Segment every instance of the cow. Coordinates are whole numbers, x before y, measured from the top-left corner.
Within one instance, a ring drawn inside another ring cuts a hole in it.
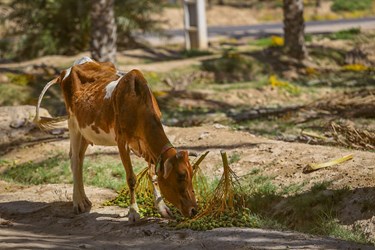
[[[126,179],[130,192],[130,203],[128,217],[131,222],[139,221],[140,217],[135,193],[136,179],[132,166],[130,155],[131,151],[137,155],[144,158],[149,167],[149,178],[152,178],[155,205],[161,215],[167,218],[171,216],[171,212],[163,200],[162,196],[179,210],[184,217],[191,217],[197,213],[197,204],[192,183],[193,170],[189,160],[190,153],[185,150],[179,151],[171,144],[164,131],[161,121],[161,113],[157,103],[142,73],[138,70],[132,70],[127,73],[120,73],[112,63],[106,62],[96,62],[87,56],[75,61],[72,67],[62,71],[60,75],[46,84],[39,97],[34,122],[42,129],[51,128],[64,118],[59,117],[49,118],[39,116],[39,108],[45,92],[54,84],[59,84],[63,94],[66,110],[70,141],[70,160],[73,177],[73,208],[75,213],[81,213],[86,211],[91,207],[91,203],[85,193],[82,176],[82,168],[85,152],[89,145],[117,146],[126,174]]]

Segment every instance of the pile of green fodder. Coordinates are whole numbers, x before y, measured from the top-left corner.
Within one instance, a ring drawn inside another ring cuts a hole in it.
[[[149,168],[146,167],[137,174],[137,183],[135,189],[138,206],[141,217],[161,217],[154,205],[154,201],[153,186],[151,181],[148,175]],[[117,197],[110,201],[106,201],[104,205],[115,205],[126,208],[130,206],[130,191],[127,184],[123,188],[119,193]],[[200,175],[197,179],[196,183],[199,182],[200,192],[201,194],[207,187],[207,179]],[[194,176],[199,176],[195,174],[199,169],[199,165],[203,160],[209,152],[208,151],[200,156],[200,158],[193,164]],[[172,208],[173,213],[178,213],[177,210]]]
[[[207,230],[220,227],[257,227],[258,221],[251,215],[250,210],[246,205],[246,198],[240,184],[237,176],[233,170],[229,166],[226,153],[222,151],[221,153],[223,164],[223,173],[215,189],[211,192],[204,183],[207,179],[202,174],[198,166],[195,170],[195,174],[193,179],[198,196],[198,200],[201,200],[199,213],[193,218],[189,219],[178,217],[171,225],[177,228],[189,228],[195,230]]]
[[[138,206],[141,217],[161,217],[157,210],[154,206],[153,191],[152,183],[148,176],[148,172],[149,168],[145,167],[144,169],[140,171],[137,175],[137,183],[135,189]],[[121,207],[125,207],[126,208],[130,206],[130,191],[127,184],[119,193],[117,197],[112,200],[105,203],[104,205],[117,205]]]
[[[237,176],[233,170],[229,166],[227,156],[225,152],[221,152],[223,164],[223,173],[216,187],[212,191],[209,181],[203,174],[199,165],[209,152],[205,152],[193,165],[194,172],[193,175],[193,183],[198,202],[199,212],[194,218],[183,218],[176,209],[170,206],[175,218],[169,222],[169,225],[178,229],[185,228],[189,228],[195,230],[207,230],[220,227],[258,227],[258,219],[251,214],[250,210],[246,205],[246,197],[242,189]],[[148,168],[146,168],[137,175],[138,182],[136,187],[137,199],[140,209],[141,216],[146,217],[160,217],[154,206],[153,197],[152,184],[147,175]],[[122,207],[126,207],[130,206],[129,190],[126,186],[115,199],[107,203],[109,205],[118,205]]]

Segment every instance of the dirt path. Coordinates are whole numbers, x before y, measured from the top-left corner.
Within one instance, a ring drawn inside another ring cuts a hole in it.
[[[317,237],[300,233],[255,229],[223,228],[202,232],[187,230],[173,230],[163,226],[167,222],[160,220],[145,220],[136,225],[130,225],[127,221],[125,209],[100,206],[103,202],[112,198],[116,195],[113,191],[91,187],[87,187],[87,193],[94,205],[90,212],[76,216],[72,213],[71,196],[71,186],[66,184],[55,184],[25,187],[0,181],[0,249],[39,248],[74,249],[86,248],[99,249],[122,249],[127,248],[146,249],[150,248],[161,249],[216,249],[220,248],[237,249],[375,249],[370,246],[360,245],[327,237]],[[277,175],[275,182],[281,184],[306,181],[305,189],[322,180],[331,181],[336,188],[349,184],[351,188],[359,190],[365,188],[371,190],[363,194],[358,193],[350,198],[359,200],[362,194],[373,201],[375,194],[373,186],[374,174],[374,153],[337,148],[275,141],[257,137],[247,133],[233,131],[221,125],[216,124],[202,127],[180,128],[166,128],[167,133],[174,144],[179,147],[187,146],[191,150],[202,152],[206,150],[211,151],[202,165],[203,170],[219,176],[221,172],[219,151],[224,149],[230,154],[240,154],[240,160],[230,166],[241,176],[256,168],[263,169],[268,175]],[[20,147],[1,157],[10,161],[16,160],[20,162],[34,160],[39,160],[55,150],[67,150],[69,146],[67,140],[40,144],[29,147]],[[350,153],[354,154],[354,160],[341,165],[307,175],[302,173],[302,169],[307,163],[324,161]],[[374,214],[369,213],[353,214],[346,216],[350,224],[361,219],[370,222]],[[114,152],[115,148],[90,147],[88,154],[105,151]],[[347,211],[358,211],[358,202],[349,207]]]
[[[129,224],[124,216],[126,211],[117,207],[104,207],[99,204],[113,197],[114,193],[104,189],[88,187],[87,192],[94,204],[91,212],[76,216],[72,212],[70,198],[72,188],[68,185],[55,184],[22,188],[16,191],[2,193],[0,207],[1,218],[0,243],[0,249],[125,249],[129,248],[140,249],[213,249],[223,248],[234,249],[374,249],[371,247],[354,244],[330,238],[313,237],[309,235],[291,232],[280,232],[269,230],[254,229],[224,228],[201,232],[186,230],[172,230],[162,226],[167,224],[161,220],[144,220],[136,225]],[[10,185],[2,182],[2,186]]]

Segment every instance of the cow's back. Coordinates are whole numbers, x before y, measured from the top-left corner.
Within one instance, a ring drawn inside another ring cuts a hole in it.
[[[116,74],[116,69],[113,65],[108,63],[87,62],[83,64],[74,66],[68,71],[63,72],[60,78],[60,82],[64,95],[65,102],[69,118],[75,122],[77,127],[90,143],[102,145],[115,145],[114,131],[114,113],[110,98],[105,98],[106,94],[106,87],[112,82],[119,80],[120,76]]]

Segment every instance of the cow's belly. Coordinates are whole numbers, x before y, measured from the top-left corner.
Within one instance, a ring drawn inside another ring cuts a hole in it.
[[[79,129],[84,138],[90,143],[92,143],[96,145],[111,146],[116,146],[117,144],[115,138],[115,134],[113,129],[111,129],[109,133],[107,133],[99,128],[98,128],[94,130],[91,126],[88,126],[84,128]]]

